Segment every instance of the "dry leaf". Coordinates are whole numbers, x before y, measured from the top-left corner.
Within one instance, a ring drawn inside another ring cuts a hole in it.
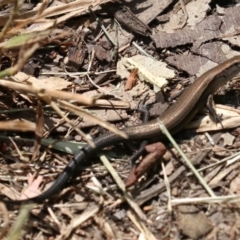
[[[39,189],[40,184],[42,183],[43,177],[41,176],[39,176],[35,179],[34,180],[35,176],[31,174],[28,174],[28,184],[29,184],[27,188],[23,190],[23,192],[21,194],[20,200],[22,200],[34,197],[40,194],[42,192]]]
[[[137,75],[138,69],[136,68],[134,69],[133,69],[130,75],[127,80],[125,87],[125,91],[132,89],[133,86],[135,86],[137,79]]]
[[[51,77],[42,79],[38,79],[34,77],[28,75],[22,72],[18,72],[14,77],[17,81],[22,83],[26,82],[28,84],[32,84],[37,87],[45,89],[47,87],[48,89],[55,90],[59,90],[66,89],[70,84],[71,86],[71,82],[69,82],[62,78],[58,77]]]
[[[160,142],[155,142],[157,143],[150,144],[145,146],[145,148],[148,153],[149,154],[145,156],[138,165],[133,167],[126,181],[125,182],[125,186],[128,187],[132,186],[138,179],[156,164],[166,152],[166,147]]]

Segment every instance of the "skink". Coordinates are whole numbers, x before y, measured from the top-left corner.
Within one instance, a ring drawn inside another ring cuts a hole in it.
[[[236,56],[226,61],[211,69],[198,78],[190,87],[188,87],[175,103],[158,118],[154,119],[149,122],[125,128],[121,131],[125,132],[129,140],[158,139],[163,139],[165,138],[159,127],[158,121],[160,119],[170,132],[174,134],[183,128],[205,104],[207,97],[230,80],[240,72],[240,56]],[[95,148],[88,146],[80,150],[79,154],[76,154],[56,180],[51,187],[41,194],[32,198],[24,200],[3,200],[5,203],[18,204],[26,202],[35,202],[39,203],[53,196],[61,190],[76,170],[83,162],[91,157],[102,148],[124,141],[122,137],[112,133],[108,133],[94,140]]]

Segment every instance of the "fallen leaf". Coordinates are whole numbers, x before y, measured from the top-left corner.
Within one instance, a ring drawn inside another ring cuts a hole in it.
[[[35,180],[35,176],[31,174],[28,174],[28,184],[29,184],[27,188],[23,190],[22,194],[21,192],[20,200],[22,200],[34,197],[40,194],[42,192],[39,189],[40,184],[42,183],[43,178],[42,176],[38,176]]]
[[[134,69],[133,69],[128,78],[126,83],[125,88],[126,91],[132,89],[132,88],[136,83],[137,79],[137,75],[138,69],[136,68]]]
[[[144,174],[152,167],[153,167],[158,160],[166,153],[166,147],[160,142],[155,142],[157,143],[150,144],[146,146],[145,147],[145,148],[148,153],[148,155],[144,157],[140,163],[136,166],[133,167],[126,181],[125,180],[125,185],[127,188],[131,186]]]
[[[47,87],[48,89],[55,90],[59,90],[66,89],[70,84],[71,86],[71,82],[65,80],[65,79],[58,77],[52,77],[40,79],[38,79],[32,76],[30,76],[22,72],[18,72],[14,77],[18,82],[26,82],[29,84],[31,84],[37,87],[45,89]]]

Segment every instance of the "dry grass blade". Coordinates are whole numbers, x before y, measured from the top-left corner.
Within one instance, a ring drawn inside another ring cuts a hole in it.
[[[149,240],[156,240],[156,238],[154,236],[142,221],[137,218],[136,217],[133,213],[132,211],[127,211],[127,214],[128,216],[135,225],[143,235],[144,237],[144,239]]]
[[[19,131],[24,132],[31,131],[31,132],[35,131],[36,127],[36,124],[26,120],[10,120],[6,121],[0,121],[0,130],[13,131]]]
[[[80,15],[87,10],[89,6],[93,6],[94,7],[106,2],[108,2],[111,0],[101,0],[97,1],[89,0],[85,1],[81,0],[77,0],[70,3],[63,4],[59,6],[52,6],[47,8],[39,14],[39,10],[33,10],[20,14],[14,19],[13,23],[21,23],[22,26],[36,22],[41,19],[42,20],[48,17],[53,17],[53,16],[65,14],[57,19],[53,20],[42,28],[42,30],[44,30],[52,26],[57,23],[57,24],[67,20],[68,19],[74,16],[76,16]],[[4,26],[9,18],[10,17],[5,15],[0,17],[0,26]]]
[[[172,212],[171,196],[171,189],[170,185],[166,172],[165,166],[163,162],[161,164],[163,170],[164,180],[166,187],[168,199],[168,211],[171,212]]]
[[[6,87],[13,89],[17,91],[25,92],[33,94],[35,94],[36,96],[40,95],[40,96],[44,94],[45,95],[54,99],[57,99],[74,100],[84,105],[93,105],[94,101],[94,99],[92,98],[86,97],[82,95],[74,93],[71,93],[64,91],[53,90],[45,88],[45,89],[37,87],[33,85],[29,85],[18,83],[13,82],[2,79],[0,79],[0,85]]]
[[[13,12],[8,19],[2,30],[0,34],[0,41],[1,41],[3,37],[4,37],[12,22],[14,17],[16,16],[22,3],[21,1],[15,1],[14,8],[13,7]]]
[[[22,236],[24,226],[26,222],[28,219],[30,211],[32,207],[31,205],[23,205],[20,210],[19,214],[17,218],[9,232],[8,239],[14,240],[21,239],[21,234]]]
[[[62,113],[60,109],[55,102],[51,101],[52,100],[48,98],[50,97],[42,96],[43,99],[56,111],[59,115],[60,116],[65,120],[67,124],[71,127],[81,136],[93,147],[94,147],[94,145],[91,139],[88,138],[87,135],[85,135],[83,131],[73,124],[69,118]]]
[[[114,100],[98,99],[95,102],[95,106],[98,106],[102,108],[113,108],[114,105],[114,109],[129,109],[130,107],[130,103],[128,102],[118,101]]]
[[[133,199],[133,198],[130,193],[131,192],[126,191],[125,185],[119,176],[116,171],[112,166],[108,160],[105,155],[100,155],[100,158],[102,162],[107,169],[110,173],[118,186],[123,193],[124,198],[125,198],[128,203],[132,208],[136,214],[137,214],[139,218],[145,221],[147,220],[146,216],[145,215],[140,208]]]
[[[94,221],[98,224],[100,230],[101,228],[103,232],[104,232],[107,237],[107,239],[117,239],[116,233],[114,231],[111,226],[107,221],[109,219],[106,219],[102,216],[95,215],[94,217]]]
[[[11,141],[17,152],[20,160],[24,160],[24,158],[22,154],[14,140],[10,137],[9,138],[10,142]]]
[[[72,104],[65,101],[59,101],[60,104],[62,108],[63,108],[74,113],[75,114],[80,117],[84,116],[88,118],[91,121],[109,130],[118,135],[123,137],[123,138],[127,139],[127,135],[122,131],[118,129],[113,125],[103,121],[97,117],[90,114],[86,111],[85,110],[75,106],[75,105]]]
[[[215,197],[215,195],[211,188],[210,188],[202,177],[196,169],[177,144],[176,142],[170,134],[166,127],[163,124],[159,119],[159,126],[162,132],[166,135],[169,140],[173,145],[179,153],[180,155],[184,160],[187,165],[191,170],[194,174],[205,189],[208,193],[210,196]]]
[[[41,45],[39,43],[35,43],[27,49],[21,49],[21,50],[19,54],[19,58],[17,63],[12,67],[7,69],[0,72],[0,78],[13,75],[17,72],[23,67],[26,62],[32,55]],[[3,81],[5,80],[1,80],[1,82]],[[7,84],[6,87],[8,87]],[[8,82],[7,80],[6,82]]]
[[[99,210],[99,207],[97,206],[91,209],[92,210],[87,210],[84,212],[79,216],[74,218],[66,229],[64,229],[61,233],[56,239],[57,240],[69,239],[69,237],[71,234],[73,230],[86,221],[90,218],[94,216]]]
[[[238,152],[234,154],[219,161],[206,166],[199,169],[198,168],[198,172],[203,172],[203,171],[208,169],[211,168],[221,165],[223,165],[226,161],[228,166],[230,164],[231,164],[239,160],[240,158],[240,153]],[[187,176],[189,176],[193,174],[194,173],[188,173]]]
[[[30,46],[34,43],[43,43],[45,44],[50,42],[54,40],[55,39],[63,38],[69,36],[70,34],[69,32],[57,29],[46,29],[48,30],[23,34],[16,36],[13,37],[0,44],[0,47],[2,50],[3,51],[11,49],[15,49],[18,48],[23,47],[26,49],[29,44]],[[55,37],[49,38],[49,36],[50,34]]]
[[[172,204],[189,204],[206,203],[210,204],[217,203],[239,203],[240,199],[240,196],[236,195],[231,195],[227,196],[223,196],[209,197],[189,198],[179,199],[174,199],[172,200]]]

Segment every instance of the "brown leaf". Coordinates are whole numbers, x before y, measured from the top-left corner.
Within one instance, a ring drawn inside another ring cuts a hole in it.
[[[42,183],[43,177],[41,176],[39,176],[35,179],[34,180],[35,176],[31,174],[28,174],[28,184],[29,184],[27,188],[23,191],[20,197],[20,200],[22,200],[34,197],[40,194],[42,192],[39,189],[40,184]]]
[[[148,152],[150,152],[140,163],[137,167],[135,165],[132,169],[125,183],[125,186],[128,187],[132,186],[139,178],[140,177],[144,174],[164,155],[166,151],[166,147],[160,142],[159,142],[152,144],[148,145],[145,147]]]
[[[125,88],[126,91],[132,89],[132,88],[136,83],[137,79],[137,75],[138,69],[137,68],[133,69],[133,70],[129,76],[126,83]]]

